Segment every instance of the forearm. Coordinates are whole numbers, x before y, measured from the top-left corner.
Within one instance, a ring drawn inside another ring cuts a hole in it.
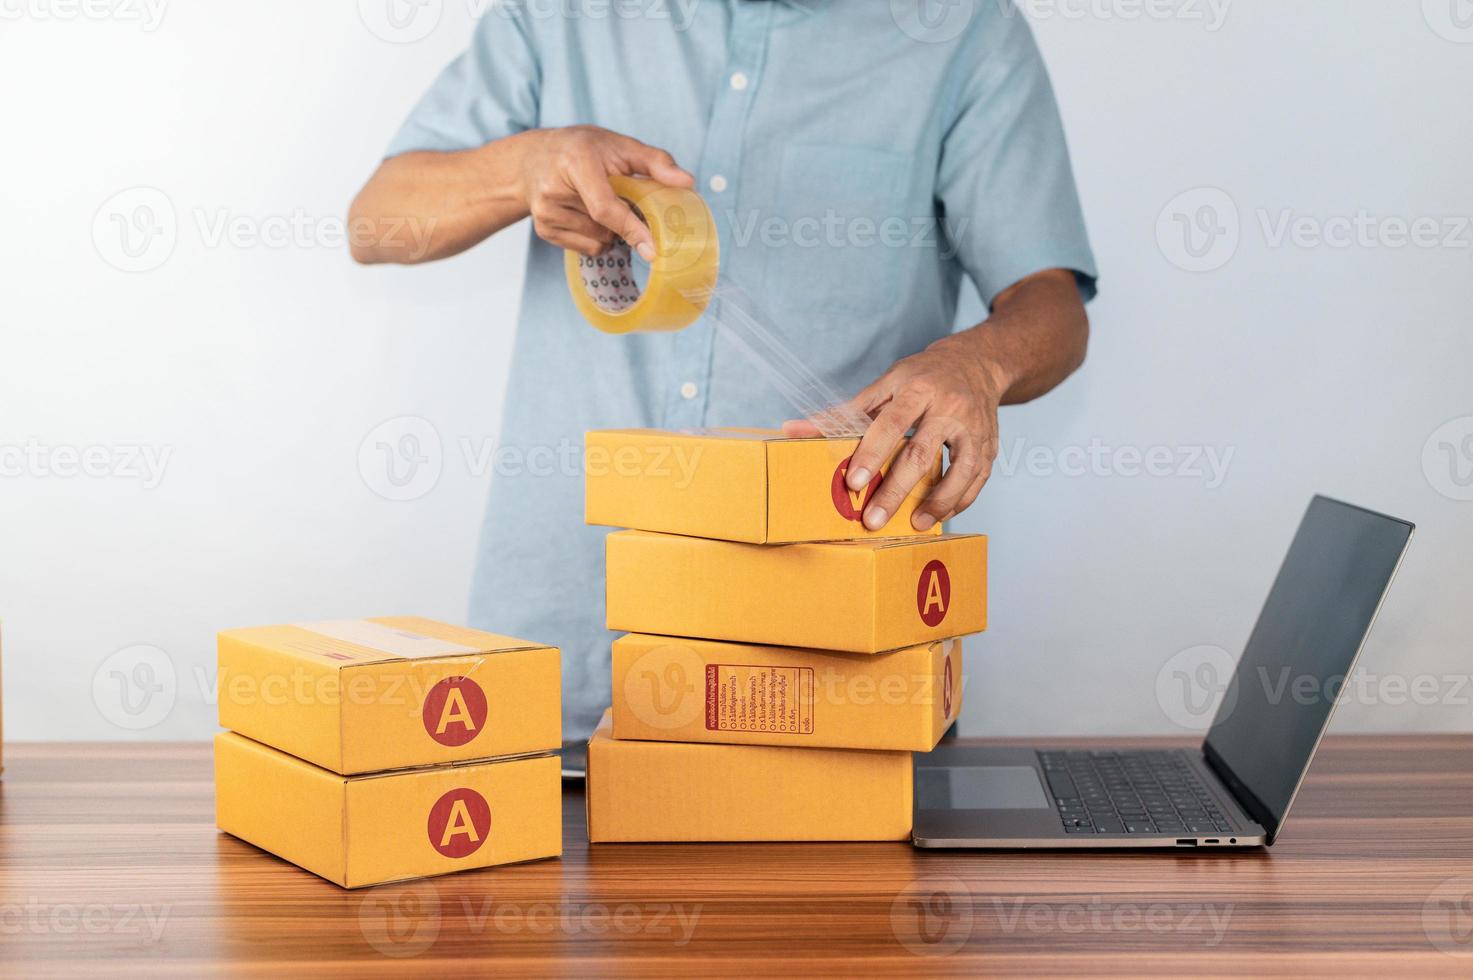
[[[979,369],[987,372],[1002,404],[1022,403],[1041,396],[1060,384],[1084,362],[1090,325],[1072,271],[1057,269],[1035,274],[1014,285],[995,298],[991,317],[976,326],[933,344],[972,360]]]
[[[352,258],[364,264],[388,263],[415,264],[458,254],[529,215],[529,208],[523,190],[524,160],[542,134],[534,130],[510,136],[471,150],[448,152],[411,152],[385,160],[357,196],[349,210]]]

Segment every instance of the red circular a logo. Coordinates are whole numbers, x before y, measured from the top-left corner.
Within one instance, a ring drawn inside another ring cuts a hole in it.
[[[946,616],[950,603],[950,587],[949,574],[943,562],[934,558],[923,567],[917,585],[916,604],[919,615],[924,624],[931,628],[939,625]]]
[[[432,739],[445,746],[456,747],[467,744],[477,736],[485,726],[487,718],[487,703],[484,693],[477,683],[464,676],[451,676],[443,679],[434,685],[427,694],[422,709],[422,718],[425,729]]]
[[[873,497],[883,477],[883,472],[877,473],[862,491],[854,491],[849,488],[846,481],[847,472],[852,456],[841,461],[835,471],[831,483],[831,496],[836,510],[844,519],[857,522],[861,520],[863,512]]]
[[[489,805],[482,795],[470,788],[457,788],[442,795],[431,808],[427,822],[427,833],[429,841],[436,851],[445,857],[456,859],[467,857],[479,849],[489,836],[491,824],[491,813]]]
[[[945,660],[943,686],[943,717],[949,719],[952,713],[953,695],[953,680],[952,657],[948,652]]]

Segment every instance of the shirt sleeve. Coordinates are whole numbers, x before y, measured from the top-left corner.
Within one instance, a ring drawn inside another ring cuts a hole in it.
[[[521,5],[494,3],[488,8],[476,26],[470,48],[443,71],[410,114],[388,147],[386,158],[415,150],[448,151],[469,149],[537,126],[540,83],[539,67],[532,41],[521,13]]]
[[[977,7],[994,11],[992,17],[979,17],[967,39],[973,43],[958,48],[958,81],[940,156],[937,185],[946,230],[961,263],[989,307],[1000,292],[1031,274],[1051,268],[1073,269],[1085,302],[1095,296],[1097,271],[1088,238],[1057,105],[1048,75],[1028,25],[1021,12],[1002,13],[992,4]]]

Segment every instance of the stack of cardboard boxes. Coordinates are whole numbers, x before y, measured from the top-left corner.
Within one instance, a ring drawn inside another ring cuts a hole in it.
[[[913,531],[911,514],[938,477],[939,462],[882,529],[868,532],[859,519],[885,470],[860,492],[850,491],[845,476],[857,439],[793,439],[765,430],[708,430],[690,433],[619,429],[586,435],[586,520],[629,529],[607,536],[607,627],[628,633],[612,645],[612,707],[589,743],[587,801],[591,841],[894,840],[908,837],[912,814],[912,752],[932,749],[961,707],[961,636],[985,629],[986,538]]]
[[[218,635],[219,734],[215,746],[217,824],[223,830],[348,888],[561,854],[561,766],[555,755],[561,736],[559,651],[554,648],[412,616],[229,630]]]

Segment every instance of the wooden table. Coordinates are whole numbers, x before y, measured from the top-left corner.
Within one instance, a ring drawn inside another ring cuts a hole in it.
[[[0,972],[9,975],[248,972],[403,975],[662,973],[757,976],[778,973],[1194,973],[1473,974],[1473,737],[1359,737],[1328,739],[1279,844],[1262,852],[1060,853],[919,852],[903,844],[743,845],[586,845],[581,792],[566,793],[564,858],[350,893],[214,830],[208,745],[10,745],[0,799]]]

